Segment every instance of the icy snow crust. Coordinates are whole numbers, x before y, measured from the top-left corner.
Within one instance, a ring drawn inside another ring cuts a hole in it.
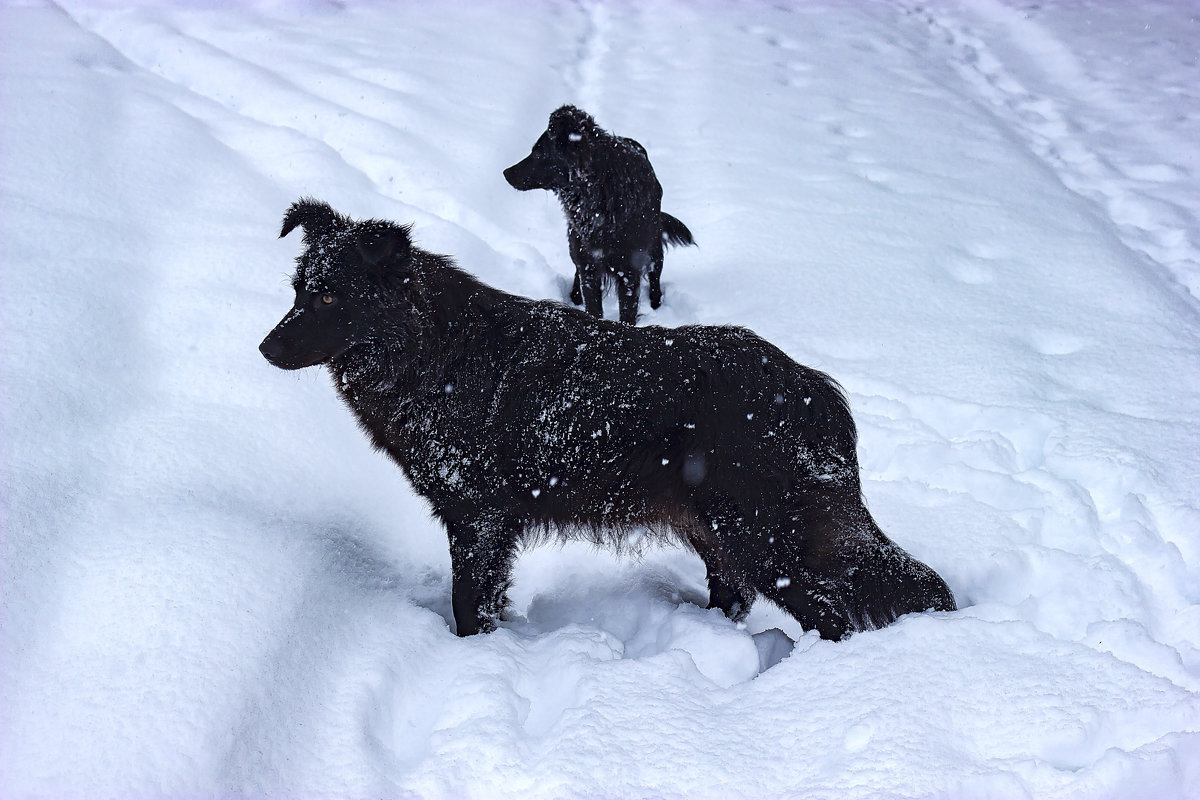
[[[19,4],[0,9],[2,102],[0,469],[0,795],[7,797],[1200,797],[1200,118],[1197,4],[972,3],[652,4],[243,5],[236,9]],[[574,102],[648,147],[670,211],[694,231],[701,248],[672,251],[664,276],[666,303],[647,324],[741,323],[845,385],[858,423],[866,500],[888,536],[946,577],[963,610],[915,616],[837,644],[819,640],[763,601],[741,629],[704,605],[703,565],[685,550],[652,548],[639,560],[581,546],[535,548],[518,562],[512,618],[493,634],[461,640],[450,634],[447,541],[395,467],[370,448],[322,373],[273,370],[255,347],[292,301],[288,277],[299,242],[272,238],[289,202],[313,193],[350,215],[413,222],[416,241],[509,292],[564,299],[572,276],[561,212],[549,193],[516,193],[501,178],[561,102]]]

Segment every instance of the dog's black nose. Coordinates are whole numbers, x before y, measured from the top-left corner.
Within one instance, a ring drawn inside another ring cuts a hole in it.
[[[283,354],[284,349],[282,343],[277,339],[268,336],[260,345],[259,349],[261,354],[271,363],[275,363]]]

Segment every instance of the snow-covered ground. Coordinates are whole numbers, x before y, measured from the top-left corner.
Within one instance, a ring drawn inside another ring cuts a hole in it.
[[[762,3],[287,3],[118,6],[116,3],[10,3],[1,9],[0,271],[0,796],[61,798],[332,797],[980,797],[1193,798],[1200,794],[1200,11],[1195,1],[1084,4],[1061,0]],[[394,466],[372,451],[322,373],[273,370],[255,348],[292,301],[287,279],[299,241],[274,238],[285,206],[308,193],[350,214],[414,222],[417,241],[512,293],[564,299],[571,274],[561,212],[551,195],[512,191],[500,171],[525,155],[554,106],[573,101],[648,148],[664,188],[664,209],[689,225],[701,246],[667,253],[664,306],[642,324],[742,323],[845,384],[859,425],[867,501],[886,532],[946,578],[962,610],[906,617],[891,627],[830,644],[762,601],[743,629],[708,610],[700,559],[675,549],[621,559],[577,545],[526,552],[517,568],[513,615],[497,633],[460,640],[450,632],[447,540]]]

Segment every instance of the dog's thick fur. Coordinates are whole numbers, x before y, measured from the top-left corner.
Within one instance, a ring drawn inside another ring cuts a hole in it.
[[[664,244],[694,245],[692,234],[682,222],[660,210],[662,191],[644,147],[632,139],[616,136],[600,128],[589,114],[572,106],[562,106],[551,114],[547,130],[536,141],[529,156],[504,171],[505,179],[517,190],[546,189],[556,193],[567,217],[570,255],[577,269],[570,298],[593,316],[602,316],[602,279],[609,275],[616,283],[621,321],[633,324],[637,320],[641,278],[646,274],[651,308],[658,309],[662,302],[661,278]]]
[[[315,200],[301,200],[286,211],[281,236],[302,225],[306,248],[297,260],[294,307],[259,347],[270,363],[287,370],[326,364],[341,395],[377,447],[394,459],[447,528],[453,568],[453,613],[460,636],[490,629],[504,604],[512,564],[519,545],[552,532],[617,545],[633,530],[668,536],[696,550],[707,566],[711,605],[736,618],[760,592],[828,639],[887,624],[903,613],[956,608],[942,578],[885,537],[862,502],[855,429],[845,398],[829,376],[799,364],[748,330],[734,327],[636,327],[596,318],[557,303],[519,298],[486,286],[441,257],[412,246],[408,228],[381,221],[354,222]]]

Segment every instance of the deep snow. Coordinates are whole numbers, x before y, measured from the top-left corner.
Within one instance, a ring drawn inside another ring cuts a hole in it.
[[[0,797],[57,797],[1200,797],[1200,7],[1196,3],[944,2],[429,4],[262,3],[237,8],[18,3],[0,8],[2,74],[0,560]],[[844,383],[859,425],[867,501],[889,536],[945,576],[962,607],[830,644],[760,602],[744,630],[704,607],[703,565],[678,549],[620,559],[579,545],[530,551],[518,563],[512,619],[494,634],[460,641],[450,633],[447,541],[393,465],[371,450],[321,373],[285,374],[266,365],[255,346],[292,300],[286,278],[300,243],[273,238],[288,202],[310,193],[351,214],[415,222],[415,239],[505,290],[564,299],[572,276],[561,210],[548,193],[515,193],[499,173],[524,154],[560,102],[583,105],[607,128],[645,144],[664,187],[663,209],[689,225],[701,246],[667,252],[662,310],[642,304],[644,324],[741,323]]]

